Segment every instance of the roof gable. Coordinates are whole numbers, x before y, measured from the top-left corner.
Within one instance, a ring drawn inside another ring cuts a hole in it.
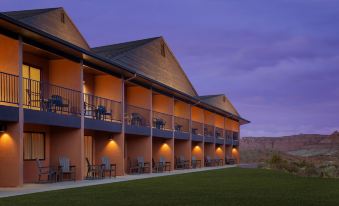
[[[197,93],[180,65],[165,41],[162,37],[153,38],[118,44],[94,48],[93,51],[100,54],[116,63],[126,67],[138,73],[146,76],[166,85],[192,96],[197,96]]]
[[[218,94],[220,95],[212,95],[200,96],[198,97],[201,101],[216,107],[223,110],[231,113],[234,115],[239,116],[239,114],[228,98],[223,94]]]
[[[42,9],[28,10],[19,11],[3,12],[3,14],[27,24],[38,29],[48,33],[59,38],[67,41],[80,47],[84,49],[89,50],[89,46],[85,39],[74,24],[63,8],[50,8],[46,9]]]

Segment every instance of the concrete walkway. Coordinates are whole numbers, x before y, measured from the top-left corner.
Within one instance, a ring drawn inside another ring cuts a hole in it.
[[[108,179],[94,180],[85,180],[73,182],[73,181],[60,182],[56,183],[40,184],[26,184],[22,187],[16,188],[0,188],[0,198],[28,194],[41,192],[57,190],[82,187],[97,185],[112,183],[118,182],[122,182],[134,180],[152,178],[157,177],[174,175],[190,173],[197,172],[213,170],[227,168],[235,167],[235,165],[224,165],[226,166],[212,167],[207,167],[194,169],[180,170],[176,170],[169,172],[148,174],[134,175],[119,176],[115,178]]]

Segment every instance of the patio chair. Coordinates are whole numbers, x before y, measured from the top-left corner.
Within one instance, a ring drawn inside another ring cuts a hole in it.
[[[42,166],[41,161],[38,159],[36,159],[36,162],[38,170],[38,183],[42,183],[41,177],[43,176],[47,176],[47,181],[45,182],[57,182],[57,174],[56,169],[50,166]]]
[[[131,125],[136,126],[143,126],[143,119],[142,115],[141,115],[138,113],[132,113],[131,116]]]
[[[189,167],[189,160],[185,160],[184,156],[180,156],[179,158],[176,158],[176,169],[188,169]]]
[[[163,169],[166,171],[170,171],[171,169],[171,162],[167,161],[166,160],[164,157],[160,157],[160,158],[159,162],[163,165]]]
[[[69,112],[69,105],[65,99],[62,96],[58,95],[52,95],[49,101],[51,103],[49,103],[53,108],[54,106],[54,112],[57,112],[59,108],[62,113],[64,111],[63,108],[67,108],[67,111],[65,112]]]
[[[76,166],[72,165],[70,165],[70,161],[69,158],[65,157],[60,157],[59,159],[58,174],[61,182],[62,181],[63,181],[65,175],[68,176],[69,176],[69,180],[76,180]]]
[[[139,166],[137,160],[136,160],[133,162],[128,156],[127,160],[128,158],[128,162],[129,174],[132,174],[139,173]]]
[[[215,161],[215,166],[222,166],[223,162],[223,159],[222,159],[218,157],[216,157],[214,161]]]
[[[150,164],[149,162],[145,162],[144,159],[144,157],[140,156],[138,157],[137,158],[137,163],[139,167],[139,173],[145,173],[146,169],[149,173],[150,171]]]
[[[97,108],[95,114],[96,112],[96,119],[102,120],[106,120],[106,116],[110,116],[112,115],[112,111],[108,112],[105,106],[101,105],[100,104]]]
[[[215,164],[214,160],[211,159],[210,156],[206,156],[205,161],[205,165],[206,167],[210,167],[214,166],[214,162]]]
[[[166,121],[160,118],[154,118],[153,121],[155,125],[155,128],[163,130],[165,128],[166,122]]]
[[[175,131],[176,131],[180,132],[182,129],[183,125],[177,124],[175,126]]]
[[[87,166],[87,172],[86,179],[94,179],[98,178],[102,176],[101,173],[101,168],[100,166],[91,164],[88,158],[86,158]]]
[[[236,163],[236,162],[235,158],[230,157],[226,157],[225,162],[227,164],[228,164],[232,165]]]
[[[101,158],[102,162],[102,173],[103,177],[105,177],[105,173],[109,172],[109,176],[110,178],[112,177],[112,173],[113,173],[113,177],[116,177],[116,164],[110,164],[110,161],[108,157],[103,157]]]
[[[155,162],[153,158],[152,159],[152,168],[153,172],[157,173],[165,171],[164,170],[164,164],[163,166],[161,162]]]
[[[192,156],[192,168],[197,168],[197,167],[201,168],[201,160],[197,160],[195,156]]]

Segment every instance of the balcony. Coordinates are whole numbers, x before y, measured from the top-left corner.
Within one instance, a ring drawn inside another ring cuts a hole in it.
[[[119,102],[105,98],[100,97],[89,94],[84,94],[84,103],[85,129],[93,129],[102,131],[115,132],[121,132],[121,123],[122,119],[121,110],[122,112],[121,102]]]
[[[138,135],[149,136],[151,135],[150,120],[150,110],[136,106],[132,105],[126,105],[125,111],[125,124],[126,122],[125,132],[128,134],[133,134]]]
[[[18,85],[19,76],[1,72],[0,73],[0,120],[3,121],[18,121],[19,115],[18,109],[19,99],[19,92]]]
[[[215,143],[218,144],[222,144],[223,146],[224,142],[224,129],[216,127],[215,130]]]
[[[233,132],[228,130],[225,130],[225,144],[228,145],[232,145],[233,143]]]
[[[198,122],[194,121],[192,121],[192,140],[194,141],[198,141],[202,142],[203,140],[204,133],[203,130],[203,123]]]
[[[214,143],[214,126],[212,125],[205,124],[204,127],[204,138],[205,142],[212,143]]]
[[[237,132],[233,132],[233,145],[235,146],[239,146],[239,133]]]
[[[164,138],[172,138],[173,136],[173,128],[172,124],[173,116],[171,115],[159,112],[153,111],[153,117],[152,126],[153,136]]]
[[[24,119],[26,123],[48,124],[49,125],[62,126],[80,128],[80,120],[81,110],[80,108],[81,92],[67,88],[51,84],[41,81],[36,81],[31,79],[23,78],[23,95]]]
[[[189,119],[184,118],[180,117],[174,116],[174,136],[176,139],[180,139],[187,140],[190,138],[189,127]]]

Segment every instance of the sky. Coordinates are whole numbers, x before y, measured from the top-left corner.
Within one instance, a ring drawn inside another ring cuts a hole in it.
[[[5,11],[54,7],[64,7],[69,15],[92,47],[152,37],[163,35],[199,94],[203,95],[225,93],[243,117],[250,120],[250,124],[242,126],[241,136],[276,136],[306,133],[315,133],[328,134],[339,129],[339,0],[182,0],[163,1],[159,0],[99,0],[95,1],[83,0],[62,1],[50,0],[0,0],[0,10]]]

